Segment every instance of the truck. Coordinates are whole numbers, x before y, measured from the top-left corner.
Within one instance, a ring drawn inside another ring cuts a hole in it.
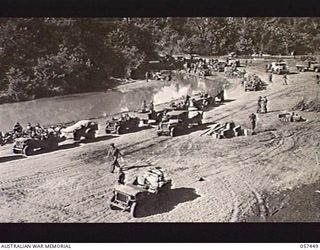
[[[167,118],[160,122],[158,126],[156,131],[158,136],[166,135],[170,135],[172,137],[182,133],[190,128],[191,126],[196,125],[201,125],[202,123],[203,115],[203,111],[199,111],[198,109],[194,108],[195,109],[183,110],[175,110],[171,111],[166,114]]]
[[[61,135],[66,138],[70,139],[79,140],[82,138],[89,139],[94,139],[95,137],[96,131],[98,130],[98,126],[97,122],[90,120],[82,120],[68,127],[61,129]]]
[[[298,62],[296,65],[296,67],[299,72],[310,71],[319,72],[320,70],[320,63],[315,61],[301,61],[303,62]]]
[[[268,72],[274,73],[277,74],[288,74],[289,72],[289,70],[286,62],[272,62],[272,63],[267,65],[266,70]]]

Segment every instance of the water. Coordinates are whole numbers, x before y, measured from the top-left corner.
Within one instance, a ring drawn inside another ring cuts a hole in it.
[[[156,87],[145,87],[132,90],[128,92],[122,92],[115,90],[82,94],[69,95],[60,97],[48,98],[44,98],[31,101],[5,104],[0,105],[0,131],[6,131],[11,130],[14,123],[18,121],[22,126],[26,126],[27,122],[34,124],[38,122],[44,125],[75,121],[91,118],[101,117],[130,110],[136,110],[140,108],[144,99],[149,103],[152,99],[155,105],[176,99],[186,95],[192,95],[204,90],[214,94],[222,88],[226,84],[228,84],[226,80],[218,76],[211,77],[213,80],[200,81],[192,76],[178,75],[176,81],[161,83]]]

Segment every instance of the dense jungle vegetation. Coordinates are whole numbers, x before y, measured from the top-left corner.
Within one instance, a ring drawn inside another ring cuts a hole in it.
[[[28,100],[44,97],[83,92],[105,90],[113,84],[111,78],[130,78],[135,71],[139,71],[145,62],[158,59],[160,55],[170,55],[180,53],[193,53],[203,55],[223,55],[232,51],[236,52],[240,55],[250,55],[254,53],[263,53],[288,55],[292,52],[299,54],[318,54],[320,49],[320,18],[242,18],[214,17],[210,18],[61,18],[0,18],[0,103]]]

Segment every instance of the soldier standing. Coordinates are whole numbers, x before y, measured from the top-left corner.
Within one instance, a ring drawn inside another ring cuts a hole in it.
[[[110,144],[111,148],[110,151],[108,153],[108,158],[111,158],[112,159],[112,163],[110,167],[110,172],[113,173],[114,173],[115,168],[118,167],[120,170],[120,165],[118,161],[118,160],[121,155],[121,157],[123,156],[120,151],[117,147],[116,148],[114,143],[112,143]]]
[[[288,79],[286,74],[284,74],[283,78],[284,80],[283,85],[288,85]]]
[[[272,80],[273,76],[271,71],[269,74],[269,82],[272,83]]]
[[[16,133],[21,134],[23,130],[23,129],[19,122],[17,122],[14,126],[13,131]]]
[[[264,96],[262,100],[262,111],[265,113],[267,113],[267,104],[268,100],[266,96]]]
[[[148,70],[145,74],[145,77],[147,83],[149,80],[149,73]]]
[[[149,110],[150,112],[154,112],[154,104],[152,100],[149,105]]]
[[[257,118],[256,114],[252,113],[249,117],[251,125],[252,133],[253,134],[255,133],[255,129],[257,124]]]
[[[263,97],[259,96],[257,104],[257,113],[261,113],[262,102],[263,102],[262,98]]]
[[[141,110],[142,112],[146,112],[146,108],[147,108],[145,99],[142,104]]]

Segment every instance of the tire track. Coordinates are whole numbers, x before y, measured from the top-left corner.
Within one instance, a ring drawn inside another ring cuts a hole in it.
[[[218,177],[215,179],[219,180],[222,185],[226,188],[232,199],[232,204],[233,208],[232,209],[231,214],[228,220],[230,222],[236,222],[238,218],[239,212],[239,208],[240,204],[237,198],[237,196],[233,189],[232,188],[229,182],[225,179],[222,180],[222,179]]]

